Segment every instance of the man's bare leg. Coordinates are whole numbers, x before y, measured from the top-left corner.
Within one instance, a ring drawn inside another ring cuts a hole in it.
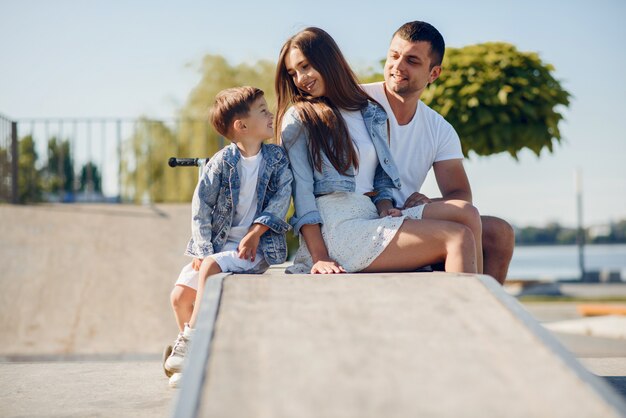
[[[505,220],[492,216],[481,216],[483,233],[483,251],[484,273],[493,277],[501,284],[504,284],[512,257],[515,243],[515,236],[513,228]]]

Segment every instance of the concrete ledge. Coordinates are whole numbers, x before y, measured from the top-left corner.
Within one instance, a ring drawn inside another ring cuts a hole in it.
[[[567,417],[626,416],[624,402],[610,386],[584,369],[572,355],[489,277],[438,273],[400,274],[367,274],[334,276],[284,275],[274,272],[263,276],[232,275],[225,280],[211,357],[205,369],[206,377],[198,416],[344,417],[419,416],[531,417],[536,416]]]

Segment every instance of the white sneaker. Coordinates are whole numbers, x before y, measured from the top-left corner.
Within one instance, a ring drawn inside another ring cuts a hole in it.
[[[162,359],[161,361],[163,369],[165,373],[168,378],[172,376],[173,373],[168,370],[165,368],[165,364],[172,352],[172,345],[167,345],[164,350],[162,355]]]
[[[186,324],[183,332],[179,334],[175,342],[171,353],[165,362],[164,367],[167,372],[178,373],[182,371],[185,355],[186,357],[188,346],[195,331]]]
[[[179,388],[180,383],[182,379],[182,373],[178,372],[180,373],[173,373],[169,380],[169,386],[172,388]]]

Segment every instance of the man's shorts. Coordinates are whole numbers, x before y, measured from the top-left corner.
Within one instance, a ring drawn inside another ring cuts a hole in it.
[[[269,266],[265,260],[263,254],[258,250],[254,262],[247,259],[242,259],[238,257],[237,252],[238,243],[233,241],[227,241],[221,252],[208,256],[216,261],[223,272],[244,273],[262,273],[266,271]],[[191,261],[189,264],[185,265],[181,271],[175,285],[182,285],[197,290],[198,286],[199,272],[193,269]]]

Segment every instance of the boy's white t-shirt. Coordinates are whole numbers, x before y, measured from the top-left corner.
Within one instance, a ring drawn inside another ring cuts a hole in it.
[[[464,159],[458,135],[452,126],[439,114],[420,101],[413,119],[406,125],[399,125],[389,103],[384,90],[383,82],[369,84],[361,85],[365,92],[382,105],[388,115],[390,128],[390,145],[391,153],[400,173],[401,190],[393,189],[394,198],[398,206],[402,206],[408,197],[414,192],[418,192],[422,186],[430,169],[435,162],[454,159]]]
[[[356,187],[355,192],[360,193],[365,193],[373,191],[373,184],[376,168],[378,164],[378,159],[375,147],[367,130],[361,112],[357,111],[339,110],[346,124],[348,131],[357,151],[359,158],[359,167],[355,174]]]
[[[248,157],[240,156],[239,167],[238,171],[240,176],[240,185],[239,197],[228,238],[228,241],[234,241],[238,242],[247,234],[255,216],[258,199],[257,194],[257,185],[259,172],[259,168],[263,159],[261,151],[254,156]]]

